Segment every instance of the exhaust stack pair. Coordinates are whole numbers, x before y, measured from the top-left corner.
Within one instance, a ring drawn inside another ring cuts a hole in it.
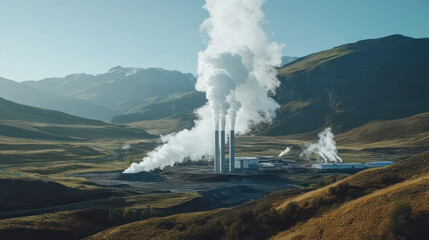
[[[220,131],[220,137],[219,134],[219,130],[215,130],[215,141],[214,162],[214,172],[225,172],[225,131],[223,130]],[[230,150],[229,155],[230,153],[229,162],[229,172],[233,172],[235,168],[235,153],[234,134],[234,130],[230,130],[230,140],[229,142],[230,146]]]

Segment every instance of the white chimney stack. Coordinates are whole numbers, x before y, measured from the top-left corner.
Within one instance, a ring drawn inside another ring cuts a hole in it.
[[[235,141],[234,130],[231,130],[230,133],[230,149],[229,154],[230,152],[229,163],[229,172],[234,172],[235,166]]]
[[[225,131],[223,130],[221,130],[220,139],[220,172],[225,172]]]
[[[219,140],[219,130],[215,130],[215,141],[214,158],[214,172],[219,172],[220,170],[220,157]]]

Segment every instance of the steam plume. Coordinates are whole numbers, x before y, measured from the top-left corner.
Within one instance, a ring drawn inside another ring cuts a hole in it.
[[[289,150],[290,152],[290,147],[287,147],[286,149],[281,152],[278,156],[279,157],[281,157],[287,154],[288,154]]]
[[[315,154],[319,156],[325,163],[332,162],[342,162],[342,159],[338,156],[336,146],[336,144],[333,138],[334,138],[331,127],[329,127],[317,135],[319,136],[319,141],[308,146],[301,154],[301,156],[308,157],[312,154]]]
[[[180,132],[162,137],[163,144],[152,152],[139,163],[134,163],[123,173],[131,173],[151,170],[173,165],[186,159],[198,160],[205,156],[210,156],[214,147],[213,130],[218,129],[225,130],[227,127],[237,133],[247,133],[250,125],[262,122],[269,122],[274,115],[278,105],[267,93],[274,93],[280,83],[277,79],[275,67],[281,65],[281,50],[282,46],[274,42],[269,42],[266,35],[261,26],[264,16],[261,7],[265,0],[207,0],[204,8],[209,12],[209,16],[200,27],[209,37],[207,48],[198,54],[198,77],[195,90],[205,92],[208,103],[196,111],[198,118],[193,129]],[[230,121],[226,125],[226,119]]]

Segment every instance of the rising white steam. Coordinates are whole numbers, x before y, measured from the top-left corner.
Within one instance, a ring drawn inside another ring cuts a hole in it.
[[[336,147],[336,143],[334,140],[334,135],[333,135],[331,127],[328,127],[323,131],[318,134],[319,138],[318,142],[310,145],[301,153],[301,156],[306,157],[308,157],[312,155],[310,154],[315,154],[322,160],[326,163],[331,162],[342,162],[342,159],[338,156]]]
[[[279,106],[268,94],[273,94],[280,83],[277,79],[275,67],[281,65],[281,50],[282,46],[274,42],[269,42],[261,25],[265,19],[261,8],[265,0],[207,0],[204,7],[209,13],[209,17],[202,23],[201,28],[209,37],[207,48],[198,54],[198,76],[196,87],[198,91],[205,92],[208,103],[196,111],[199,118],[195,123],[195,127],[190,130],[184,130],[180,132],[162,137],[163,144],[152,152],[139,163],[134,163],[123,173],[133,173],[171,166],[186,159],[199,160],[203,157],[213,155],[214,141],[214,129],[233,130],[237,133],[246,133],[251,125],[271,120]]]
[[[287,154],[288,154],[288,153],[291,149],[292,148],[288,147],[286,149],[281,152],[278,156],[279,157],[281,157]]]

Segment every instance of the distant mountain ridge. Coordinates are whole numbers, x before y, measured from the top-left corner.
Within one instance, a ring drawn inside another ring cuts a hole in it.
[[[376,120],[390,120],[408,117],[429,111],[429,80],[429,38],[416,39],[399,35],[393,35],[384,38],[370,39],[347,44],[299,58],[286,56],[282,59],[289,62],[279,68],[278,75],[281,84],[273,97],[281,106],[273,122],[254,126],[253,133],[267,135],[282,135],[317,131],[328,125],[334,126],[334,132],[344,132]],[[28,81],[20,83],[0,79],[0,96],[24,104],[63,111],[74,115],[103,120],[110,120],[117,123],[127,123],[156,120],[192,114],[193,110],[206,103],[204,93],[197,92],[194,87],[196,78],[190,74],[156,68],[126,68],[117,66],[102,74],[95,75],[83,74],[74,74],[61,78],[51,78],[38,81]],[[177,126],[191,126],[187,123]]]
[[[0,78],[0,97],[16,102],[32,106],[52,109],[83,117],[106,121],[110,121],[113,116],[124,113],[134,108],[148,104],[152,104],[167,98],[172,95],[195,91],[195,78],[192,74],[158,68],[126,68],[117,66],[110,69],[105,73],[94,75],[82,73],[71,74],[64,77],[48,78],[37,81],[26,81],[19,83],[8,79]]]
[[[166,97],[173,94],[192,91],[195,89],[195,77],[191,74],[187,74],[176,71],[167,70],[159,68],[126,68],[119,66],[115,66],[105,73],[96,75],[82,74],[75,74],[69,75],[63,78],[50,78],[37,81],[26,81],[21,83],[43,91],[60,94],[65,96],[83,100],[120,112],[126,111],[139,105],[149,98],[160,97]]]
[[[284,65],[294,61],[300,58],[301,57],[291,56],[284,56],[280,59],[282,60],[282,65]]]
[[[1,97],[14,102],[31,106],[61,111],[74,115],[94,119],[105,120],[109,120],[111,116],[116,114],[116,111],[99,105],[82,100],[56,94],[55,92],[51,93],[36,89],[30,86],[7,79],[3,78],[0,78],[0,97]]]

